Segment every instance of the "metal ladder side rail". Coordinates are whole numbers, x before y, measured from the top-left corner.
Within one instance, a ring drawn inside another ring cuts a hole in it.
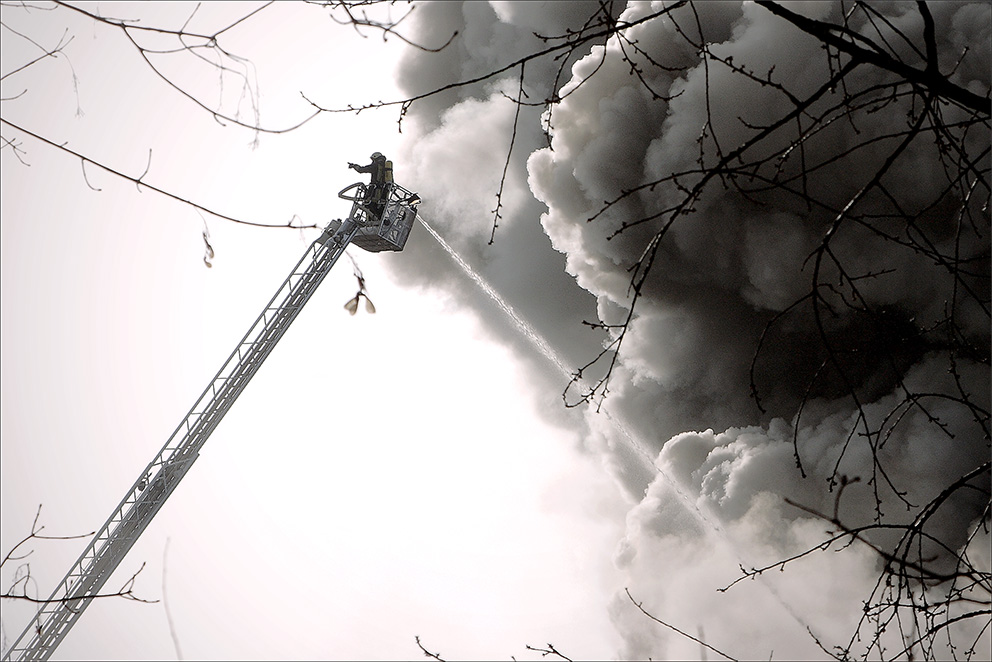
[[[268,313],[282,309],[298,308],[306,303],[319,282],[315,281],[320,272],[319,263],[330,251],[318,242],[314,242],[300,261],[296,268],[284,282],[232,354],[222,367],[208,388],[212,393],[203,393],[190,412],[195,413],[197,406],[209,400],[208,395],[216,395],[218,385],[223,383],[225,379],[230,379],[230,375],[224,378],[223,373],[244,361],[246,348],[250,348],[256,341],[252,336],[258,336],[269,321]],[[284,298],[291,299],[280,305],[273,305],[285,289]],[[302,284],[310,290],[303,299],[299,290]],[[309,258],[310,266],[302,270],[298,267]],[[297,283],[291,282],[294,277],[299,279]],[[318,270],[314,269],[314,264],[318,264]],[[291,289],[287,289],[287,283]],[[296,301],[291,300],[295,297]]]
[[[323,236],[314,242],[281,285],[259,317],[163,447],[141,475],[104,525],[9,650],[4,653],[3,659],[47,659],[134,543],[197,457],[199,450],[292,322],[343,253],[360,226],[349,218],[326,242]],[[283,314],[269,318],[265,315],[277,300],[288,301],[296,294],[297,302]],[[150,500],[141,493],[163,477],[167,479],[161,498]],[[94,569],[105,563],[105,558],[113,562],[110,572],[95,573]],[[152,507],[143,514],[137,506],[143,502]],[[19,645],[29,632],[34,632],[25,647]],[[171,471],[173,457],[181,471]],[[126,531],[129,520],[136,522],[132,531]],[[254,350],[244,353],[243,347],[256,345]],[[94,580],[82,582],[82,578],[91,576]],[[132,512],[142,516],[132,520]],[[299,278],[287,288],[294,276]]]
[[[78,570],[76,566],[72,569],[63,584],[62,589],[63,587],[63,592],[67,599],[71,595],[79,595],[79,592],[72,590],[71,583],[75,583],[68,580],[73,579],[79,580],[77,579],[80,577],[86,576],[87,569],[82,568]],[[206,423],[213,423],[212,425],[208,425],[209,430],[202,430],[208,434],[200,434],[190,435],[188,436],[199,437],[204,440],[209,434],[219,421],[220,419],[219,417],[215,417],[211,415],[207,417]],[[127,516],[123,511],[124,510],[123,506],[127,505],[123,502],[121,505],[111,518],[112,520],[116,520],[119,526],[124,520]],[[110,538],[110,531],[105,531],[103,536],[98,535],[94,542],[94,543],[98,543],[101,539],[104,540],[104,545],[106,545],[106,541]],[[258,360],[257,351],[255,355],[250,363],[252,364],[259,365]],[[233,400],[230,400],[226,397],[221,397],[220,402],[227,401],[233,404]],[[246,380],[241,386],[242,389],[247,384]],[[91,558],[91,564],[97,560],[95,558]],[[304,257],[313,257],[309,253]],[[325,265],[325,268],[328,268],[332,265],[328,264],[329,265]],[[319,257],[319,252],[314,254]],[[266,350],[265,355],[267,356],[268,352]],[[132,536],[136,540],[137,536]],[[78,566],[82,565],[77,563],[77,567]],[[264,360],[264,355],[261,359]],[[311,268],[314,266],[311,264]],[[280,291],[284,288],[280,288]],[[93,572],[90,569],[89,572]],[[199,426],[193,426],[196,427],[201,427]],[[271,335],[269,337],[271,340]],[[335,258],[336,261],[336,255]],[[275,339],[278,340],[278,338]],[[130,547],[130,545],[127,546]]]
[[[123,546],[109,549],[117,554],[107,554],[106,550],[96,561],[105,568],[88,567],[84,570],[79,570],[74,566],[62,583],[66,585],[66,595],[58,602],[47,602],[33,619],[40,623],[42,615],[46,616],[44,626],[40,625],[35,629],[35,637],[40,640],[45,635],[50,643],[45,647],[26,648],[26,653],[23,659],[46,659],[54,649],[67,633],[75,619],[79,616],[107,580],[112,572],[137,538],[136,536]],[[155,513],[168,496],[167,492],[156,499],[145,498],[138,508],[151,502]],[[121,526],[135,526],[134,509],[125,518]],[[74,576],[76,581],[69,583]],[[124,536],[117,541],[126,540]],[[177,481],[171,481],[174,485]]]
[[[259,342],[269,325],[259,323],[263,320],[264,312],[255,322],[219,371],[214,379],[193,406],[187,416],[170,438],[170,442],[177,437],[185,425],[187,437],[192,436],[200,418],[207,413],[212,400],[223,400],[227,391],[226,386],[242,378],[238,367],[257,362],[257,357],[250,353],[251,348]],[[347,244],[346,241],[336,255],[329,250],[314,249],[318,242],[314,243],[289,277],[310,274],[307,301],[320,282],[314,278],[314,274],[323,274],[332,267]],[[182,442],[170,450],[168,442],[157,459],[162,461],[169,450],[174,452],[181,447]],[[266,307],[265,312],[272,308],[272,303],[284,292],[286,280]],[[310,265],[301,271],[299,266],[310,257]],[[283,297],[288,298],[293,292],[289,291]]]
[[[175,478],[163,482],[163,490],[153,499],[146,499],[133,510],[121,525],[123,529],[129,529],[133,535],[123,535],[111,540],[109,547],[104,547],[104,551],[86,571],[73,586],[62,602],[47,605],[50,616],[44,627],[39,627],[35,632],[36,636],[47,635],[48,641],[46,645],[27,649],[23,659],[47,659],[68,633],[75,621],[89,605],[123,559],[146,526],[162,506],[192,463],[192,459],[182,463],[186,465]],[[140,513],[141,507],[146,505],[151,507]]]

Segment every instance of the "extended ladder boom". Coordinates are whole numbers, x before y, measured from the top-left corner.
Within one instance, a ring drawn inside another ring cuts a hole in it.
[[[355,201],[348,220],[331,222],[309,248],[164,446],[146,468],[67,574],[9,650],[4,653],[3,660],[48,659],[86,608],[92,601],[198,457],[201,448],[350,243],[359,235],[356,245],[380,240],[379,229],[405,228],[400,242],[368,250],[402,250],[417,210],[407,202],[415,196],[398,186],[390,184],[383,197],[387,202],[380,218],[372,215],[364,203],[367,188],[359,183],[342,191],[342,197]],[[357,192],[352,198],[343,194],[357,186]]]

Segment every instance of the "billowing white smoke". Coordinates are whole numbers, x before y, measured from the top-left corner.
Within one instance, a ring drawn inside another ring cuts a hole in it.
[[[739,563],[758,568],[822,543],[829,525],[787,504],[782,497],[855,525],[870,523],[878,508],[895,522],[910,519],[905,502],[925,504],[951,481],[989,460],[989,447],[972,410],[945,398],[928,402],[926,408],[903,406],[904,393],[955,393],[959,383],[987,413],[990,395],[987,364],[959,361],[957,376],[948,373],[947,354],[935,345],[867,346],[844,367],[865,399],[857,409],[836,376],[816,372],[826,355],[807,305],[781,317],[756,350],[768,322],[810,292],[813,266],[808,258],[821,242],[834,214],[773,191],[747,196],[716,181],[665,234],[628,330],[606,402],[610,420],[590,409],[585,424],[588,448],[600,454],[634,502],[615,560],[630,574],[627,585],[648,611],[739,657],[822,656],[806,627],[826,646],[847,645],[878,576],[879,557],[862,545],[808,556],[779,573],[717,593],[740,576]],[[494,246],[487,245],[515,110],[519,68],[480,84],[458,88],[414,105],[404,121],[408,151],[396,160],[404,178],[432,204],[424,208],[449,239],[528,320],[578,366],[596,354],[603,339],[580,325],[583,318],[619,325],[631,304],[631,268],[665,218],[620,228],[676,205],[699,175],[686,175],[676,185],[665,177],[712,163],[793,107],[782,93],[725,66],[702,62],[686,38],[704,37],[716,55],[805,97],[832,75],[821,45],[754,3],[705,2],[647,22],[571,58],[554,90],[560,63],[537,59],[526,64],[525,90],[536,105],[522,110]],[[457,29],[461,36],[440,55],[413,51],[401,68],[401,81],[411,95],[485,73],[548,45],[534,34],[557,35],[582,25],[600,3],[501,3],[418,6],[415,35],[422,44],[439,43]],[[934,278],[916,252],[845,225],[831,239],[849,275],[877,274],[857,282],[866,304],[885,312],[870,324],[826,293],[836,317],[821,323],[827,336],[842,346],[873,332],[881,343],[942,323],[955,278]],[[906,105],[894,105],[836,122],[802,147],[806,164],[826,164],[793,184],[814,199],[839,209],[863,186],[895,143],[884,140],[848,159],[828,160],[850,145],[906,130]],[[932,3],[942,63],[962,60],[952,81],[982,96],[989,94],[989,4]],[[885,177],[885,187],[907,211],[950,229],[956,220],[926,207],[945,186],[933,141],[915,141]],[[697,656],[699,646],[647,619],[620,590],[610,611],[627,644],[622,657]],[[412,242],[404,273],[414,282],[441,284],[471,302],[477,293],[441,272],[434,248],[424,237]],[[945,510],[932,533],[953,545],[964,545],[987,494]],[[956,317],[966,338],[980,348],[989,344],[987,308],[960,302]],[[958,240],[960,256],[984,255],[974,269],[987,275],[987,236],[936,230],[941,252]],[[874,3],[893,25],[909,34],[922,34],[921,14],[909,3]],[[894,410],[902,417],[875,455],[856,430],[879,428]],[[785,3],[811,17],[839,21],[838,4]],[[614,13],[631,22],[663,8],[663,2],[631,3]],[[969,547],[971,560],[989,569],[987,531]],[[760,149],[769,154],[782,150],[796,133],[779,132]],[[605,202],[651,180],[659,182],[599,214]],[[866,66],[847,79],[851,87],[866,86],[880,75]],[[563,98],[541,122],[539,103],[556,91]],[[658,471],[647,470],[627,435],[656,459]],[[857,478],[839,494],[826,487],[831,476]],[[988,126],[968,137],[978,154],[988,142]],[[508,328],[486,303],[480,305],[497,330]],[[798,154],[782,164],[783,177],[796,174]],[[839,272],[828,264],[820,280],[836,283]],[[752,361],[761,408],[751,394]],[[624,56],[644,65],[637,76]],[[828,93],[824,104],[836,103],[840,89]]]

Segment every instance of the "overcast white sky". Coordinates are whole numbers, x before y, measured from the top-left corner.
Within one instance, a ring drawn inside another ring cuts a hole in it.
[[[404,252],[371,254],[352,248],[378,312],[351,317],[342,307],[357,289],[349,259],[342,259],[206,446],[195,466],[107,585],[115,589],[144,564],[134,591],[158,604],[100,599],[88,609],[56,654],[57,658],[175,658],[166,607],[185,658],[419,658],[414,636],[445,658],[541,658],[525,647],[552,644],[572,658],[703,657],[699,646],[653,623],[630,604],[625,587],[656,615],[742,658],[819,658],[807,628],[828,643],[845,643],[876,577],[876,557],[857,547],[796,563],[793,571],[716,592],[739,576],[739,567],[777,560],[822,540],[824,525],[784,506],[783,494],[826,509],[834,498],[822,489],[854,418],[845,402],[816,401],[800,430],[811,478],[798,479],[791,440],[795,395],[788,357],[772,361],[770,414],[760,416],[742,386],[763,313],[778,311],[805,287],[801,261],[819,231],[785,208],[752,213],[718,197],[703,200],[693,223],[677,226],[630,335],[604,411],[562,408],[562,373],[418,226]],[[4,23],[46,47],[72,36],[64,53],[3,80],[3,118],[123,171],[146,181],[223,214],[259,223],[322,225],[349,212],[337,192],[358,179],[345,165],[381,150],[394,161],[396,180],[424,197],[421,212],[571,367],[594,357],[603,340],[581,320],[615,322],[628,298],[629,266],[643,247],[635,231],[609,242],[611,215],[594,225],[584,220],[620,188],[694,163],[705,97],[701,69],[667,20],[645,23],[629,33],[685,72],[652,71],[652,84],[674,95],[670,105],[649,101],[615,48],[575,53],[558,84],[571,93],[555,110],[550,150],[535,108],[522,112],[495,243],[487,245],[514,112],[517,72],[413,105],[397,132],[398,108],[352,114],[323,114],[295,131],[273,136],[219,123],[153,75],[119,32],[63,9],[40,8],[3,7]],[[187,411],[314,237],[315,230],[257,229],[210,217],[57,152],[4,124],[2,134],[23,149],[23,165],[8,146],[2,150],[2,410],[0,550],[26,536],[39,503],[46,534],[72,535],[97,529]],[[491,70],[535,48],[540,34],[559,34],[582,23],[599,3],[470,2],[419,6],[403,32],[428,45],[459,37],[439,56],[416,52],[374,33],[364,40],[314,6],[278,2],[224,35],[221,46],[249,61],[247,93],[240,78],[188,60],[162,59],[161,66],[206,104],[254,120],[250,100],[258,100],[263,127],[290,127],[312,112],[300,91],[324,107],[392,100]],[[700,19],[723,52],[803,86],[825,68],[820,46],[798,38],[752,3],[698,3]],[[890,460],[894,477],[925,495],[940,487],[941,478],[989,455],[987,445],[962,426],[955,449],[909,433],[892,445],[911,450]],[[972,48],[957,73],[963,84],[986,92],[989,5],[939,4],[942,49]],[[715,127],[732,143],[741,113],[757,124],[775,111],[767,92],[713,72]],[[34,543],[31,590],[45,598],[86,544],[83,540]],[[875,294],[922,310],[945,295],[926,276],[902,270]],[[193,3],[87,4],[107,15],[179,26],[194,9]],[[190,29],[212,31],[259,5],[222,2],[199,10]],[[8,29],[1,44],[5,74],[41,52]],[[18,636],[32,609],[9,601],[2,605],[4,647]],[[538,101],[555,78],[557,62],[528,63],[528,90]],[[941,384],[940,364],[923,359],[908,372],[909,383]],[[927,190],[925,168],[896,169],[903,192]],[[846,517],[861,517],[870,502],[864,484],[851,488]],[[836,173],[838,196],[859,183],[857,167]],[[863,119],[863,135],[889,130],[885,113]],[[964,375],[988,401],[987,369]],[[864,468],[866,451],[854,446],[844,471]],[[212,269],[203,265],[205,224],[216,252]],[[630,3],[625,16],[637,19],[659,3]],[[883,391],[868,409],[887,412],[894,396]],[[968,423],[953,409],[939,413],[951,427]],[[819,2],[804,10],[823,17],[836,7]],[[974,554],[988,566],[987,535]],[[947,524],[968,531],[970,513]]]

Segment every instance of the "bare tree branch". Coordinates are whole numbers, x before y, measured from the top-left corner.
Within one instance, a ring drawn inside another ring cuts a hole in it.
[[[56,143],[4,118],[0,118],[1,122],[55,149],[80,159],[83,164],[90,163],[122,179],[132,182],[140,188],[146,188],[166,197],[190,207],[220,219],[243,225],[264,228],[286,228],[297,229],[301,227],[314,229],[317,225],[294,225],[292,221],[282,224],[270,224],[243,220],[210,209],[204,206],[143,181],[144,173],[139,177],[133,177],[73,150],[62,144]]]
[[[27,593],[28,586],[34,582],[29,563],[19,565],[10,586],[0,594],[0,598],[27,602],[37,604],[68,603],[77,600],[77,598],[42,599]],[[39,503],[32,525],[30,533],[9,550],[0,563],[0,571],[10,562],[24,560],[32,554],[33,549],[18,555],[18,550],[31,541],[40,540],[48,541],[59,540],[72,540],[92,537],[94,532],[68,536],[56,536],[42,535],[45,526],[38,526],[42,507]],[[137,602],[151,604],[159,601],[140,598],[134,594],[134,587],[137,577],[145,566],[144,562],[139,569],[116,592],[96,594],[87,599],[120,597]]]
[[[416,636],[415,639],[417,645],[426,657],[436,660],[439,662],[445,662],[443,658],[437,653],[431,651],[424,647],[420,640],[420,636]]]
[[[683,637],[688,639],[716,653],[726,659],[736,662],[736,659],[717,649],[703,641],[658,618],[643,608],[642,603],[635,601],[630,592],[629,589],[625,588],[625,593],[632,604],[643,614],[652,620],[675,632]]]
[[[910,82],[983,115],[988,118],[992,112],[992,101],[952,83],[938,72],[935,53],[932,60],[928,59],[926,70],[922,71],[907,65],[885,54],[866,38],[851,30],[808,18],[794,12],[771,0],[756,0],[756,4],[781,17],[825,44],[849,55],[853,61],[866,63],[889,71]],[[917,2],[918,6],[926,9],[925,2]],[[932,37],[932,18],[929,28]],[[928,57],[932,53],[928,44]],[[924,21],[929,14],[928,9]]]

